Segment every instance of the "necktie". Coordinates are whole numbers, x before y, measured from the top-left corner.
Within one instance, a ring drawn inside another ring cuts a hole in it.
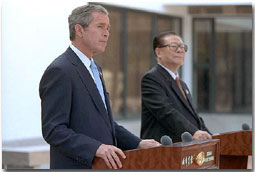
[[[105,107],[107,110],[105,102],[105,98],[103,89],[101,80],[99,74],[96,64],[95,65],[94,61],[91,61],[91,63],[90,67],[92,71],[94,77],[94,81],[96,85],[101,97]]]
[[[176,82],[179,88],[183,95],[186,100],[187,100],[187,98],[181,85],[180,81],[178,77],[176,77]]]

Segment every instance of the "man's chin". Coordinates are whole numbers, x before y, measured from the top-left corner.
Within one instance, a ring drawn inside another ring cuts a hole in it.
[[[98,55],[104,52],[106,50],[104,49],[96,51],[93,53],[93,56]]]
[[[177,63],[175,64],[183,65],[184,63],[185,62],[181,59],[177,59],[175,62]]]

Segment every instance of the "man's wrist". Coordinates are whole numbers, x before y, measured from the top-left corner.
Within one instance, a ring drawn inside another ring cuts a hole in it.
[[[142,140],[138,143],[138,147],[136,148],[141,148],[141,145],[143,140]]]

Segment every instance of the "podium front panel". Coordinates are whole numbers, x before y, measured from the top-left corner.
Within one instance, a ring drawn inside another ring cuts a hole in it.
[[[213,136],[213,139],[220,139],[220,169],[247,169],[248,157],[252,155],[252,133],[251,129],[246,131],[236,131],[223,133],[216,135]]]
[[[219,140],[213,140],[215,141],[209,140],[200,140],[198,141],[193,141],[184,145],[182,142],[181,161],[182,161],[181,165],[179,169],[218,169],[219,167],[219,149],[220,151],[219,144]]]
[[[228,132],[213,136],[214,139],[220,139],[220,154],[223,155],[243,156],[245,156],[252,155],[252,131],[237,131],[235,132]]]
[[[123,166],[122,169],[219,169],[219,140],[216,139],[214,140],[193,141],[189,143],[177,143],[170,146],[162,146],[153,148],[143,149],[139,149],[124,151],[125,156],[126,154],[126,159],[122,159],[120,158]],[[108,169],[103,159],[95,157],[92,168],[95,169]]]

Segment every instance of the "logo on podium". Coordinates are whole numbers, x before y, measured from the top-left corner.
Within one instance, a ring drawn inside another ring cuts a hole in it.
[[[205,153],[203,152],[201,152],[196,155],[195,156],[195,163],[200,166],[202,166],[205,160]]]

